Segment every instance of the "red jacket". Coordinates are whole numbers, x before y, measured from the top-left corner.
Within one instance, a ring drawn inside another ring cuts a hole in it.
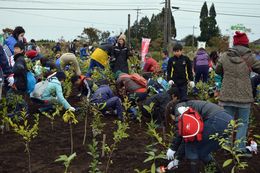
[[[143,69],[144,72],[155,72],[159,70],[160,69],[159,65],[156,60],[152,58],[148,58],[148,60],[147,58]]]

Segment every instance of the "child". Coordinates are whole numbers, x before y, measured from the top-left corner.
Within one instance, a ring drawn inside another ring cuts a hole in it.
[[[198,112],[201,117],[204,124],[204,128],[202,132],[202,140],[197,140],[186,142],[184,142],[186,158],[190,160],[190,173],[199,173],[199,167],[198,165],[199,161],[203,161],[205,165],[212,164],[216,166],[216,172],[220,173],[220,169],[215,162],[210,154],[215,151],[219,148],[219,142],[216,140],[210,138],[211,135],[218,133],[220,136],[223,135],[224,131],[228,126],[229,122],[233,119],[230,115],[226,113],[224,109],[215,104],[209,102],[196,100],[192,100],[183,102],[180,101],[179,95],[180,95],[178,90],[176,90],[172,96],[172,102],[171,106],[173,111],[171,117],[177,122],[179,118],[184,112],[190,108]],[[183,137],[177,132],[175,137],[171,146],[167,151],[167,157],[170,161],[175,158],[175,154],[178,149],[183,141]],[[179,132],[181,129],[176,128]]]
[[[186,56],[182,55],[182,51],[183,47],[179,44],[178,44],[174,46],[173,49],[174,56],[169,59],[167,69],[167,79],[170,83],[171,79],[179,90],[181,95],[181,100],[187,100],[187,89],[188,79],[190,81],[189,84],[192,88],[195,86],[193,80],[192,65],[190,59]]]

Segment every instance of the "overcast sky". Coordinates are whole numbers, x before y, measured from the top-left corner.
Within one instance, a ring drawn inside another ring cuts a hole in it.
[[[0,9],[0,29],[7,27],[13,28],[16,26],[20,25],[24,27],[26,31],[26,35],[27,39],[49,39],[56,40],[62,36],[67,40],[71,40],[80,35],[84,27],[94,27],[102,31],[109,30],[114,36],[127,28],[127,15],[131,13],[131,24],[133,24],[137,17],[137,11],[132,9],[142,9],[153,8],[153,10],[140,10],[139,18],[146,16],[150,17],[154,14],[158,14],[164,5],[162,0],[78,0],[0,0],[0,7],[8,7],[21,8],[25,7],[40,8],[61,8],[108,9],[130,9],[122,11],[117,10],[111,11],[58,11],[20,10]],[[227,14],[225,15],[217,14],[217,22],[221,30],[222,34],[227,35],[231,33],[230,29],[231,25],[242,24],[251,29],[251,33],[248,34],[250,41],[260,38],[260,0],[235,0],[212,0],[207,2],[209,8],[214,2],[217,13]],[[180,7],[180,10],[173,10],[177,31],[177,39],[181,39],[187,35],[192,33],[194,25],[196,27],[195,32],[196,37],[200,34],[199,23],[199,13],[195,13],[200,10],[204,0],[172,0],[172,6]],[[232,14],[244,15],[249,17],[229,15]],[[194,12],[186,12],[189,11],[196,11]]]

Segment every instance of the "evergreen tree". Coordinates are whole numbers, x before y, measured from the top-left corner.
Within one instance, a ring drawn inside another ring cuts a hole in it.
[[[205,1],[201,9],[200,16],[200,27],[201,33],[199,39],[201,41],[208,41],[209,39],[208,24],[208,9],[207,4]]]
[[[164,25],[164,7],[160,13],[156,15],[152,15],[151,19],[149,20],[150,19],[146,16],[140,19],[140,20],[137,24],[136,20],[134,24],[130,29],[131,39],[136,41],[137,40],[141,41],[142,37],[147,37],[152,39],[152,42],[156,40],[158,41],[158,39],[161,40],[163,39]],[[171,22],[171,36],[176,37],[176,31],[174,18],[172,15]],[[128,32],[126,29],[125,34],[129,33]]]
[[[209,30],[210,38],[215,37],[220,35],[220,31],[217,25],[216,17],[216,13],[214,5],[214,4],[213,2],[210,9],[209,18],[209,24],[208,22],[209,26]]]

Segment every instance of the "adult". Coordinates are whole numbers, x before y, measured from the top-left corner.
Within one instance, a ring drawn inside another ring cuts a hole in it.
[[[121,34],[118,39],[117,42],[117,43],[113,50],[112,56],[112,60],[110,66],[111,64],[111,68],[113,72],[114,73],[115,73],[119,70],[125,73],[129,73],[128,62],[129,54],[129,50],[127,46],[126,45],[126,36],[123,34]]]
[[[251,103],[254,101],[252,93],[252,88],[250,78],[250,74],[251,70],[257,73],[260,73],[260,61],[258,61],[252,51],[248,48],[249,40],[246,34],[236,31],[233,40],[233,47],[231,48],[221,56],[217,64],[216,73],[223,76],[222,86],[220,91],[219,104],[224,107],[227,112],[234,117],[236,114],[238,119],[241,124],[237,127],[236,140],[241,140],[239,147],[242,152],[247,152],[246,148],[247,134],[249,119]]]

